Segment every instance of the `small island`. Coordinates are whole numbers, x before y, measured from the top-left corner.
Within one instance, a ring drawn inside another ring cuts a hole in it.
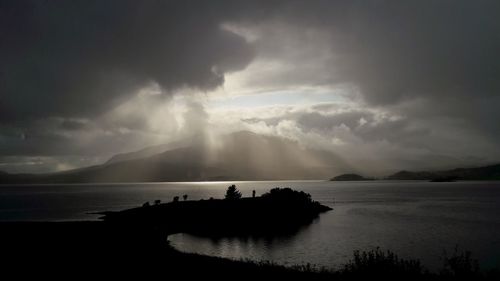
[[[453,176],[443,176],[439,177],[436,177],[431,179],[430,182],[455,182],[457,179],[457,177]]]
[[[360,175],[356,174],[344,174],[331,178],[330,181],[364,181],[375,180],[372,178],[366,178]]]
[[[164,203],[156,202],[152,205],[147,202],[141,207],[115,212],[103,212],[102,220],[112,223],[125,223],[129,225],[156,226],[164,230],[166,235],[182,232],[210,236],[277,234],[290,234],[309,224],[322,213],[333,209],[311,199],[310,195],[302,191],[296,191],[289,188],[274,188],[258,197],[253,197],[242,198],[240,193],[233,184],[228,188],[224,199],[192,200],[179,201],[178,197],[174,198],[172,202]]]

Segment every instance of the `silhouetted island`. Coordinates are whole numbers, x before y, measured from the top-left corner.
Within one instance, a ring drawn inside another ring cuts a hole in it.
[[[430,180],[430,182],[454,182],[458,179],[456,177],[452,176],[448,176],[444,177],[437,177]]]
[[[233,184],[228,189],[225,199],[214,199],[194,201],[179,201],[175,199],[168,203],[149,205],[117,212],[104,212],[103,220],[112,223],[124,223],[138,225],[153,225],[162,229],[169,234],[181,232],[186,233],[202,234],[208,236],[266,234],[285,234],[292,233],[304,226],[311,223],[321,213],[332,209],[312,200],[310,195],[301,191],[296,191],[289,188],[275,188],[259,197],[241,198],[241,194]]]
[[[375,180],[372,178],[366,178],[360,175],[356,174],[344,174],[331,178],[330,181],[362,181]]]

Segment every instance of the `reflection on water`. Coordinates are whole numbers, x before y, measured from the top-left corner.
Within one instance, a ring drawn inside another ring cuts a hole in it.
[[[444,183],[414,182],[349,182],[296,181],[292,182],[234,182],[245,196],[250,196],[253,189],[259,195],[276,186],[289,187],[310,193],[314,199],[335,209],[322,215],[309,226],[290,236],[230,238],[213,239],[181,234],[168,237],[172,244],[183,251],[240,259],[269,260],[284,264],[298,264],[311,263],[329,267],[341,265],[349,259],[355,249],[367,250],[379,246],[383,249],[389,249],[404,257],[420,258],[428,266],[438,266],[444,249],[450,251],[458,244],[462,249],[470,249],[485,267],[500,267],[500,182],[466,182]],[[0,186],[0,220],[47,220],[92,219],[86,212],[123,209],[138,206],[147,201],[158,199],[169,201],[175,196],[189,195],[189,199],[223,198],[228,182],[212,183],[107,184],[99,185],[60,185]]]
[[[197,253],[234,259],[248,259],[258,261],[264,260],[276,262],[287,265],[291,265],[310,262],[306,260],[290,259],[286,257],[291,254],[299,257],[307,252],[309,244],[304,244],[296,237],[312,237],[311,229],[309,224],[291,233],[269,236],[257,236],[253,235],[247,236],[218,237],[206,237],[190,234],[186,234],[182,233],[171,235],[168,239],[173,246],[183,251],[191,253]],[[318,223],[318,218],[311,223],[312,226]],[[293,249],[292,253],[288,252]]]
[[[187,234],[181,234],[170,235],[169,240],[174,241],[174,246],[187,252],[194,253],[198,253],[229,258],[235,258],[257,260],[279,260],[281,252],[287,249],[295,248],[296,250],[298,241],[294,239],[294,235],[292,234],[285,236],[272,237],[270,236],[264,237],[260,236],[230,237],[208,238]],[[288,264],[285,260],[283,263]],[[301,231],[308,231],[304,229]]]

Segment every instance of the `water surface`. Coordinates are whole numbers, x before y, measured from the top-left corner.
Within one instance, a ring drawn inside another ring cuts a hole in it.
[[[259,195],[273,187],[290,187],[310,193],[314,199],[335,209],[322,215],[314,223],[293,236],[283,237],[252,237],[212,239],[184,234],[173,235],[168,238],[178,250],[238,259],[269,260],[286,265],[311,263],[327,267],[338,267],[352,257],[353,250],[379,247],[392,250],[404,257],[420,258],[429,267],[439,266],[443,250],[452,251],[456,245],[463,249],[471,250],[484,267],[500,267],[500,182],[464,182],[446,183],[377,181],[357,182],[294,181],[290,182],[234,182],[102,184],[46,185],[0,185],[0,220],[88,220],[98,218],[86,213],[105,210],[117,210],[138,206],[147,201],[158,199],[169,202],[175,196],[188,195],[190,200],[206,199],[210,197],[222,198],[228,185],[235,183],[245,196],[250,196],[253,189]]]

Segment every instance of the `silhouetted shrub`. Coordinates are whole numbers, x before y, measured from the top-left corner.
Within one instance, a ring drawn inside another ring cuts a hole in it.
[[[183,200],[186,201],[188,197],[188,195],[186,194],[184,195],[183,196]]]
[[[375,250],[359,252],[361,251],[354,251],[354,258],[347,263],[341,271],[343,274],[369,277],[379,276],[392,277],[417,278],[429,273],[424,269],[419,260],[409,259],[408,260],[399,258],[397,255],[390,251],[383,252],[378,246]]]
[[[178,202],[179,200],[179,196],[176,196],[173,198],[173,202]]]
[[[240,199],[242,196],[240,191],[238,191],[235,185],[230,185],[232,186],[229,186],[226,192],[225,199],[231,200]]]
[[[472,255],[470,251],[460,252],[457,245],[452,256],[448,257],[446,252],[444,252],[443,257],[443,267],[440,272],[441,276],[451,278],[455,278],[472,279],[480,277],[481,273],[479,268],[479,264],[477,260],[472,258]]]

